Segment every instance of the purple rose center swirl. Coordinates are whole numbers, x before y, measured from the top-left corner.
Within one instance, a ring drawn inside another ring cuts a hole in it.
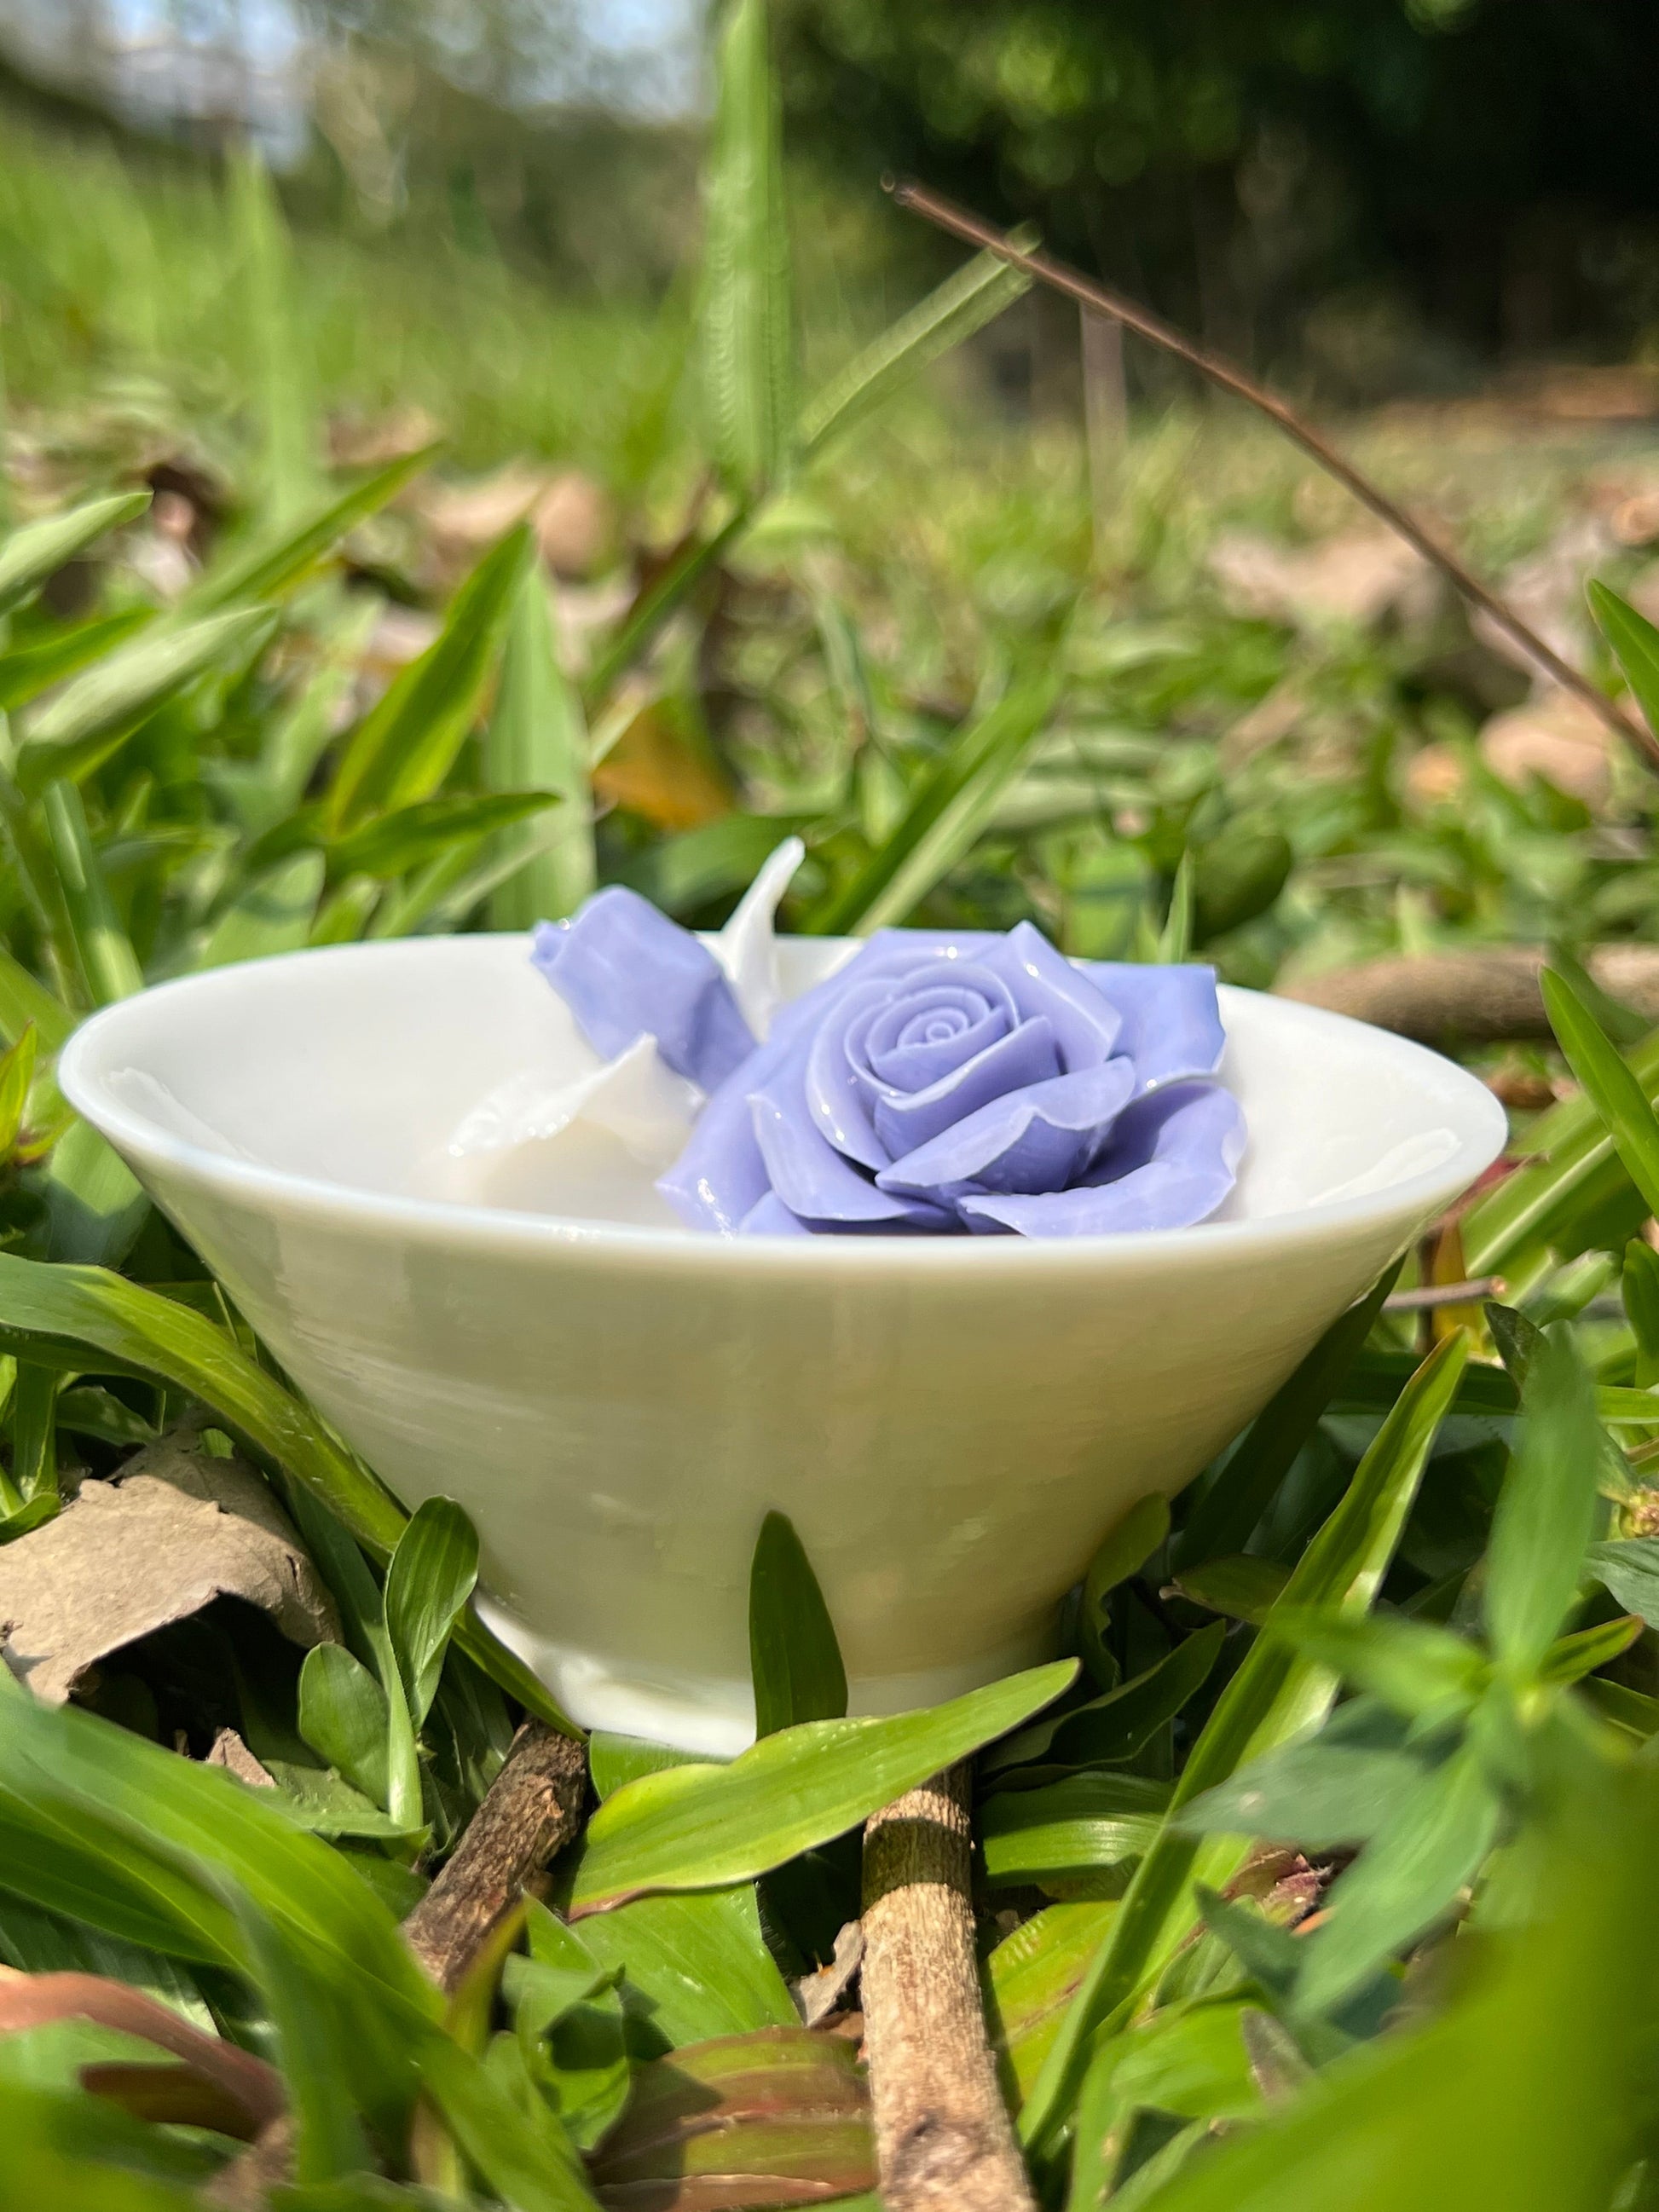
[[[708,1094],[688,1146],[658,1185],[690,1225],[728,1234],[917,1232],[1069,1236],[1188,1226],[1212,1214],[1232,1189],[1246,1135],[1239,1105],[1217,1079],[1224,1042],[1211,968],[1070,963],[1028,923],[1004,935],[881,932],[834,975],[781,1011],[765,1042],[756,1043],[719,963],[696,939],[629,891],[601,891],[568,925],[541,925],[532,957],[598,1051],[614,1055],[648,1032],[668,1064]]]

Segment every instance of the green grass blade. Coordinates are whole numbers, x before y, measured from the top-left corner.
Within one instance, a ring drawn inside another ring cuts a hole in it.
[[[0,654],[0,714],[14,711],[90,664],[99,661],[152,618],[149,609],[137,607],[81,623],[34,644]]]
[[[710,453],[729,490],[745,500],[780,481],[787,465],[794,413],[795,351],[791,258],[784,198],[780,102],[769,52],[767,0],[729,0],[718,40],[716,115],[706,173],[707,208],[699,320],[704,404]]]
[[[271,176],[256,142],[246,135],[233,143],[228,167],[229,213],[242,264],[244,336],[251,351],[252,385],[257,392],[261,452],[259,488],[264,512],[273,524],[281,525],[304,502],[316,469],[312,444],[316,416],[293,291],[295,279],[286,224]]]
[[[0,1038],[15,1046],[25,1028],[32,1024],[46,1051],[55,1054],[67,1040],[76,1024],[76,1017],[9,952],[0,949]]]
[[[187,594],[181,606],[191,616],[213,612],[237,602],[276,599],[306,578],[353,528],[386,506],[406,483],[428,466],[436,447],[428,447],[397,459],[366,477],[277,536],[262,538],[205,574]]]
[[[83,776],[104,760],[157,708],[222,661],[251,656],[270,634],[276,617],[265,608],[242,608],[180,627],[148,629],[66,685],[32,719],[16,755],[15,775],[21,789],[32,796],[54,778]]]
[[[253,1450],[307,1486],[372,1555],[388,1560],[408,1519],[401,1507],[339,1447],[304,1403],[287,1392],[222,1330],[181,1304],[100,1268],[46,1265],[0,1253],[0,1346],[46,1363],[96,1368],[87,1350],[115,1361],[117,1370],[161,1378],[202,1400]],[[468,1611],[457,1629],[457,1641],[499,1685],[550,1724],[573,1735],[575,1730],[532,1674]]]
[[[1307,1443],[1364,1344],[1401,1269],[1397,1262],[1359,1303],[1339,1317],[1253,1423],[1192,1513],[1178,1540],[1174,1559],[1178,1572],[1242,1553],[1302,1448]]]
[[[94,1007],[108,1005],[143,989],[144,976],[132,945],[118,917],[90,835],[79,789],[65,780],[49,784],[40,801],[47,844],[55,865],[73,949],[88,999]]]
[[[599,655],[581,687],[581,696],[591,718],[604,706],[620,679],[631,668],[705,577],[715,567],[753,519],[750,507],[744,504],[714,533],[696,538],[680,548],[638,598]]]
[[[558,919],[574,912],[598,883],[586,726],[580,695],[559,664],[551,601],[545,580],[533,570],[525,577],[507,630],[500,688],[483,748],[486,781],[497,793],[537,790],[556,795],[562,803],[560,816],[529,850],[522,866],[496,890],[489,903],[492,927],[523,931],[542,919]]]
[[[1050,714],[1058,688],[1053,677],[1047,675],[1018,684],[994,707],[962,728],[947,752],[921,781],[899,823],[849,883],[816,908],[805,927],[815,934],[870,933],[879,927],[901,923],[917,904],[971,849],[1002,792]]]
[[[862,351],[805,404],[796,432],[801,452],[809,455],[872,411],[921,370],[999,316],[1029,290],[1032,279],[997,256],[983,252],[957,271]],[[1028,250],[1037,243],[1034,229],[1013,233],[1014,241]]]
[[[329,865],[337,879],[362,874],[385,881],[427,865],[460,848],[471,850],[483,840],[511,830],[561,802],[554,792],[519,789],[486,793],[451,793],[420,801],[376,817],[328,847]]]
[[[763,1737],[800,1723],[841,1718],[847,1711],[848,1683],[833,1622],[803,1546],[789,1518],[773,1510],[764,1519],[751,1564],[749,1597],[749,1637],[757,1735]]]
[[[19,529],[0,543],[0,616],[4,616],[38,591],[70,561],[108,532],[143,514],[150,503],[150,492],[143,490],[94,501]]]
[[[1032,1669],[933,1709],[890,1718],[822,1721],[766,1736],[728,1766],[675,1766],[626,1784],[608,1799],[590,1823],[574,1881],[573,1910],[591,1912],[652,1890],[716,1888],[753,1878],[852,1827],[881,1806],[1030,1717],[1064,1690],[1076,1675],[1075,1662]]]
[[[1586,1552],[1595,1533],[1601,1445],[1592,1383],[1565,1323],[1543,1333],[1530,1357],[1522,1395],[1522,1425],[1493,1520],[1483,1597],[1486,1620],[1497,1660],[1524,1680],[1535,1677],[1574,1603]]]
[[[447,1497],[424,1499],[403,1531],[392,1559],[385,1589],[386,1623],[413,1725],[417,1730],[426,1719],[434,1697],[450,1637],[477,1584],[478,1567],[477,1533],[460,1507]]]
[[[1439,1424],[1454,1397],[1468,1357],[1468,1339],[1461,1334],[1446,1340],[1420,1367],[1362,1460],[1349,1489],[1304,1553],[1279,1602],[1289,1610],[1309,1607],[1358,1615],[1369,1609],[1403,1529]],[[1085,1976],[1019,2119],[1022,2138],[1029,2146],[1044,2143],[1060,2122],[1079,2081],[1094,2031],[1130,2001],[1179,1945],[1195,1918],[1192,1883],[1228,1879],[1238,1853],[1231,1843],[1205,1846],[1170,1823],[1142,1860],[1109,1933]],[[1334,1691],[1331,1677],[1268,1634],[1262,1634],[1231,1678],[1183,1770],[1172,1799],[1172,1813],[1251,1759],[1300,1734],[1326,1710]]]
[[[1659,630],[1632,605],[1600,580],[1593,578],[1588,584],[1588,596],[1593,611],[1650,727],[1659,734]]]
[[[431,798],[446,778],[479,713],[515,597],[533,556],[534,542],[527,526],[520,526],[484,556],[455,594],[441,633],[426,652],[403,671],[349,737],[327,800],[327,823],[335,834],[360,826],[368,817]]]
[[[192,963],[195,969],[204,969],[299,949],[307,944],[323,887],[325,863],[320,853],[301,853],[253,878],[216,921]]]
[[[483,2064],[446,2035],[431,2039],[422,2058],[422,2080],[463,2151],[485,2179],[493,2195],[518,2212],[596,2212],[598,2201],[589,2190],[579,2160],[556,2115],[543,2106],[533,2118]]]
[[[1565,981],[1547,968],[1540,977],[1545,1005],[1564,1054],[1608,1130],[1625,1167],[1651,1212],[1659,1213],[1659,1121],[1638,1079]]]
[[[1635,1364],[1632,1380],[1636,1388],[1647,1389],[1659,1382],[1659,1254],[1638,1238],[1627,1243],[1622,1269],[1622,1302],[1635,1341]]]

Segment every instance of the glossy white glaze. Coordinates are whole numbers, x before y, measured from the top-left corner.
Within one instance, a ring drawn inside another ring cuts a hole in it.
[[[568,1083],[595,1064],[518,937],[465,936],[332,948],[207,972],[123,1001],[88,1022],[62,1055],[60,1082],[201,1251],[299,1384],[406,1502],[447,1492],[477,1522],[495,1620],[580,1720],[708,1751],[735,1751],[753,1729],[746,1677],[746,1572],[760,1518],[772,1506],[791,1515],[826,1589],[860,1711],[896,1710],[953,1693],[1042,1653],[1056,1601],[1127,1506],[1152,1489],[1175,1492],[1259,1408],[1328,1324],[1407,1240],[1498,1155],[1504,1117],[1486,1089],[1449,1061],[1382,1032],[1287,1000],[1224,989],[1227,1082],[1243,1102],[1252,1136],[1237,1191],[1218,1221],[1191,1230],[1104,1239],[712,1238],[684,1232],[665,1212],[610,1224],[531,1210],[555,1199],[523,1158],[483,1205],[439,1198],[447,1139],[483,1096],[520,1074]],[[601,1128],[584,1170],[593,1204],[633,1205],[639,1176],[605,1152]],[[787,939],[777,948],[786,991],[805,989],[851,947]]]

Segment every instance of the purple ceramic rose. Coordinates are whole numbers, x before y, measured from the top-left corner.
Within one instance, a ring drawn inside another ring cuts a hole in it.
[[[1206,1219],[1231,1192],[1245,1139],[1242,1112],[1217,1076],[1224,1046],[1213,970],[1205,967],[1070,963],[1028,923],[1006,934],[880,932],[832,975],[779,1011],[764,1041],[757,1043],[720,964],[702,945],[631,892],[601,891],[570,924],[541,926],[533,957],[598,1051],[614,1055],[648,1033],[668,1065],[708,1094],[688,1145],[657,1186],[692,1226],[728,1235],[899,1232],[1070,1236],[1184,1226]]]

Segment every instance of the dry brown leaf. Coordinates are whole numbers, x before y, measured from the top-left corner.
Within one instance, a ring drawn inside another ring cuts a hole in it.
[[[817,2028],[836,2011],[861,1966],[865,1945],[861,1922],[854,1921],[845,1923],[837,1935],[830,1963],[792,1982],[791,1990],[804,2026],[810,2029]]]
[[[1391,615],[1414,623],[1431,615],[1440,592],[1437,577],[1425,560],[1391,531],[1358,525],[1303,549],[1287,548],[1259,533],[1242,531],[1224,532],[1212,547],[1207,563],[1230,605],[1239,613],[1315,631],[1338,624],[1370,629]]]
[[[670,832],[694,828],[732,812],[735,801],[718,768],[678,725],[671,708],[659,701],[642,708],[593,775],[594,790],[602,800],[639,814],[658,828]]]
[[[128,1461],[112,1481],[88,1481],[53,1521],[0,1549],[0,1620],[5,1661],[43,1703],[62,1704],[95,1662],[153,1632],[196,1613],[220,1595],[234,1595],[262,1608],[289,1640],[304,1647],[341,1638],[338,1618],[331,1599],[268,1486],[246,1462],[209,1455],[194,1431],[174,1431]]]
[[[1443,804],[1459,796],[1468,775],[1464,758],[1455,747],[1446,744],[1432,743],[1420,747],[1411,757],[1404,772],[1407,794],[1418,805],[1431,806]]]
[[[1480,754],[1496,776],[1514,788],[1523,789],[1534,774],[1594,811],[1606,804],[1612,786],[1613,740],[1601,720],[1576,696],[1558,690],[1486,723],[1480,737]]]
[[[541,556],[553,572],[562,578],[584,578],[600,566],[616,541],[616,514],[610,495],[601,484],[583,471],[572,470],[555,475],[533,505],[532,520]]]
[[[219,1729],[207,1754],[205,1764],[222,1766],[250,1787],[276,1788],[275,1778],[264,1766],[237,1731],[227,1727]]]

